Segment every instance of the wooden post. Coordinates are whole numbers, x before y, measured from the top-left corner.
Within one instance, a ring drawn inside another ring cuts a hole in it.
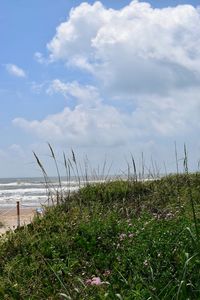
[[[17,228],[21,227],[20,226],[20,208],[19,201],[17,201]]]

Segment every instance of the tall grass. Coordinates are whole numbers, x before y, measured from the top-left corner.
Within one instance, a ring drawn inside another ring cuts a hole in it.
[[[199,191],[200,173],[189,174],[187,150],[185,146],[183,163],[184,173],[179,172],[161,178],[157,164],[152,160],[150,169],[146,166],[143,153],[140,164],[141,169],[137,170],[137,162],[131,153],[127,166],[127,174],[122,173],[122,177],[112,178],[108,176],[110,167],[105,159],[104,165],[94,172],[87,159],[81,165],[72,149],[70,159],[63,153],[63,162],[69,189],[71,180],[75,179],[80,188],[75,194],[64,190],[58,161],[53,148],[48,145],[58,177],[58,186],[55,193],[43,164],[35,152],[34,155],[44,177],[46,185],[52,193],[53,207],[47,208],[43,218],[36,218],[32,224],[7,235],[5,240],[0,240],[0,299],[88,299],[126,299],[130,300],[159,299],[196,300],[200,299],[200,252],[198,240],[199,226]],[[175,150],[177,163],[178,159],[177,149]],[[154,180],[143,180],[147,177]],[[144,174],[147,169],[149,174]],[[101,181],[95,182],[100,177]],[[58,194],[62,191],[62,197]]]
[[[188,156],[187,152],[186,145],[184,145],[184,167],[186,175],[186,179],[188,188],[188,194],[190,204],[192,209],[192,213],[195,226],[196,236],[198,242],[199,244],[199,229],[196,214],[195,209],[195,205],[192,193],[191,180],[189,175],[188,164]]]

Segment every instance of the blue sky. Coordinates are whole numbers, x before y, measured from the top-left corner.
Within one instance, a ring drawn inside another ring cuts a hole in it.
[[[0,116],[0,177],[38,176],[40,174],[32,156],[32,150],[36,151],[41,158],[48,163],[46,142],[50,141],[58,153],[67,152],[73,147],[81,159],[87,153],[93,163],[101,162],[106,155],[110,161],[114,161],[116,171],[123,168],[125,159],[131,151],[139,163],[142,151],[148,163],[154,156],[162,170],[164,160],[170,172],[175,168],[174,149],[174,141],[176,141],[181,160],[184,141],[188,146],[192,169],[196,166],[200,157],[200,144],[198,140],[200,125],[199,117],[200,113],[200,11],[197,1],[150,1],[146,2],[128,1],[114,1],[88,2],[64,0],[54,1],[38,1],[13,0],[0,2],[0,35],[1,41],[0,64],[0,101],[1,105]],[[49,173],[54,173],[49,164]]]

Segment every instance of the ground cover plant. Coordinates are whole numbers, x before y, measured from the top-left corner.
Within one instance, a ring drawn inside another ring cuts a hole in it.
[[[129,176],[127,180],[117,180],[91,184],[87,184],[77,192],[69,195],[62,190],[62,195],[58,194],[53,206],[45,208],[44,217],[36,216],[33,223],[12,232],[9,232],[0,239],[0,299],[131,299],[200,299],[200,252],[199,243],[200,173],[189,174],[186,167],[186,173],[166,176],[158,180],[146,181],[141,181],[135,176]]]

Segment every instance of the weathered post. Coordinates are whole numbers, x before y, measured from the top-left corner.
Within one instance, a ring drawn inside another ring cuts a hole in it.
[[[18,200],[17,202],[17,228],[21,227],[20,226],[20,204]]]

